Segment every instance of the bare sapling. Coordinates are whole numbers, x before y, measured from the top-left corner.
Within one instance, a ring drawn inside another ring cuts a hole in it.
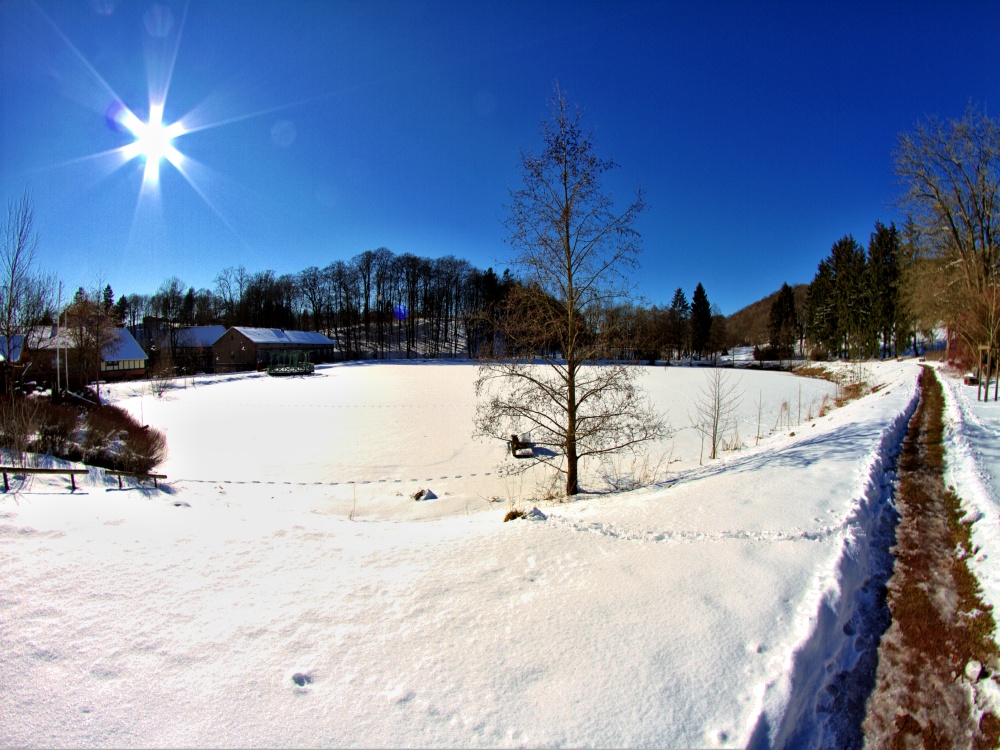
[[[702,438],[703,450],[706,443],[709,450],[709,458],[714,459],[718,457],[719,448],[723,445],[725,435],[735,423],[735,413],[742,400],[743,393],[739,388],[739,381],[734,381],[724,369],[713,368],[695,403],[696,414],[692,421]]]
[[[761,390],[755,405],[757,406],[757,426],[755,440],[755,446],[759,445],[762,416],[763,407],[762,390]]]
[[[775,424],[771,431],[773,433],[783,429],[783,426],[791,427],[790,406],[789,402],[786,398],[781,405],[776,420]]]

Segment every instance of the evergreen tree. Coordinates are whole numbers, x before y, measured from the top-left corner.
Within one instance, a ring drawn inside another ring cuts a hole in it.
[[[813,345],[824,348],[827,354],[838,353],[843,339],[838,318],[834,292],[835,288],[834,273],[831,259],[827,257],[820,262],[816,274],[807,291],[806,316],[807,335]]]
[[[185,325],[192,325],[194,321],[195,301],[195,292],[193,287],[189,287],[182,301],[179,317],[179,322]]]
[[[798,336],[799,323],[795,303],[793,290],[787,283],[783,284],[771,307],[769,321],[769,328],[770,346],[774,355],[779,359],[790,358],[794,352],[794,346]]]
[[[871,235],[868,252],[869,282],[873,293],[871,310],[874,328],[880,343],[882,357],[891,356],[895,351],[898,325],[901,321],[900,288],[901,263],[900,258],[901,241],[894,223],[887,228],[880,222],[876,222],[875,230]]]
[[[670,307],[666,314],[666,346],[669,352],[676,351],[678,356],[682,356],[688,347],[690,307],[683,289],[679,287],[675,290]],[[670,357],[668,353],[668,362]]]
[[[691,310],[691,350],[701,355],[706,354],[712,325],[712,315],[711,306],[704,288],[700,282],[696,287],[692,297]]]
[[[110,311],[114,304],[114,295],[110,284],[107,284],[104,288],[102,294],[102,305],[105,313],[110,312]]]
[[[122,295],[114,305],[114,313],[113,318],[117,326],[118,325],[125,325],[128,317],[131,311],[131,306],[128,295]]]
[[[830,256],[834,278],[834,303],[842,337],[833,353],[839,355],[844,354],[853,358],[872,356],[874,352],[874,334],[871,324],[871,295],[865,251],[850,234],[834,243]]]

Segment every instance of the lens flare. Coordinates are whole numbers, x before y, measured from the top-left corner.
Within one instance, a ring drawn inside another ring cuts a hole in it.
[[[181,120],[166,126],[162,123],[163,104],[151,104],[148,121],[144,122],[118,101],[109,107],[106,116],[109,127],[131,133],[136,139],[122,150],[123,155],[127,161],[141,156],[145,162],[143,181],[144,190],[150,188],[158,184],[160,160],[165,159],[180,170],[184,158],[171,141],[186,131]]]

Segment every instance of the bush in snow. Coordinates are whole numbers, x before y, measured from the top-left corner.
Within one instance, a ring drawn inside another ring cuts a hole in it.
[[[107,405],[87,412],[83,447],[84,459],[87,463],[101,467],[127,471],[148,472],[166,458],[166,439],[161,431],[140,425],[131,414],[124,409],[114,405]]]
[[[123,470],[146,473],[151,471],[167,457],[167,445],[164,433],[154,428],[137,426],[138,429],[131,430],[124,438],[124,450],[118,455]]]
[[[0,399],[0,446],[12,452],[10,460],[19,465],[24,463],[28,453],[45,454],[72,461],[81,461],[95,466],[144,473],[149,472],[167,457],[166,437],[161,431],[140,425],[126,410],[114,405],[94,406],[80,404],[85,408],[66,403],[54,403],[46,399],[16,396],[12,399]]]
[[[12,453],[11,460],[17,465],[24,465],[25,455],[30,449],[30,444],[38,425],[38,407],[35,399],[15,395],[0,399],[0,447],[7,449]]]
[[[32,452],[68,458],[72,454],[80,452],[75,444],[74,439],[79,419],[79,410],[70,405],[53,403],[47,400],[38,400],[37,407],[38,420],[37,431],[31,445]]]

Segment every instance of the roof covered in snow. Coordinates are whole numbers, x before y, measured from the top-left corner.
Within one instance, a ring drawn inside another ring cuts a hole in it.
[[[176,334],[176,346],[183,348],[211,347],[227,331],[224,325],[211,325],[209,326],[196,326],[177,329]],[[164,337],[159,345],[164,348],[167,344],[167,337]]]
[[[145,360],[149,358],[132,335],[126,328],[117,328],[118,340],[109,345],[102,353],[102,360],[106,362],[110,361],[133,360]]]
[[[117,340],[109,344],[102,354],[102,361],[141,360],[148,359],[147,355],[129,331],[123,327],[118,327],[117,332]],[[77,344],[69,328],[59,328],[55,326],[48,326],[34,331],[29,342],[29,349],[34,348],[41,350],[76,349]],[[37,339],[34,333],[38,333]]]
[[[76,349],[76,343],[71,334],[70,329],[66,327],[60,328],[57,326],[44,326],[36,329],[32,334],[29,344],[29,348],[44,349],[52,350],[59,349]]]
[[[262,328],[234,326],[232,330],[236,330],[253,342],[259,344],[285,344],[334,346],[334,342],[326,336],[317,332],[301,331],[272,328]]]

